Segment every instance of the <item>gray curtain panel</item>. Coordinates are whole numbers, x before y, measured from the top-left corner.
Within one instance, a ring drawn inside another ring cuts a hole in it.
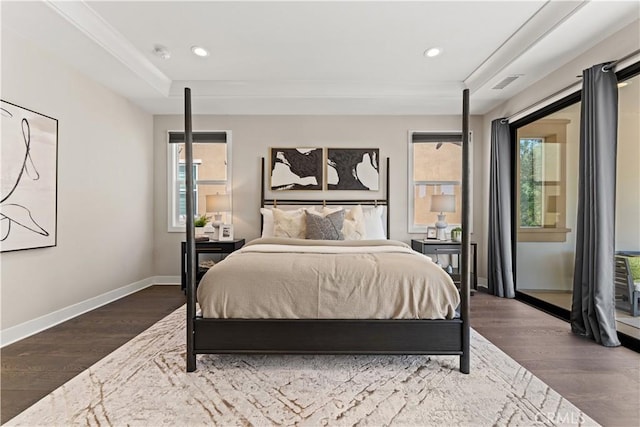
[[[618,106],[617,79],[614,70],[607,71],[603,69],[604,64],[599,64],[583,71],[583,82],[581,116],[578,200],[575,263],[571,317],[571,328],[574,333],[588,337],[605,346],[620,346],[616,331],[615,317],[614,258],[616,169]]]
[[[491,129],[490,187],[489,202],[488,268],[488,288],[491,294],[503,297],[514,298],[515,294],[513,274],[512,249],[512,223],[511,219],[512,199],[511,195],[512,175],[512,168],[511,159],[514,148],[510,139],[509,123],[503,119],[492,120]]]

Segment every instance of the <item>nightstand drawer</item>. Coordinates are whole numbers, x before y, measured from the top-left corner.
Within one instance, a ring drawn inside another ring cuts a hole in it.
[[[442,255],[461,256],[462,246],[460,242],[434,240],[412,239],[411,244],[412,249],[423,254],[431,256],[433,255],[437,256]],[[477,289],[477,245],[474,241],[470,243],[472,254],[472,266],[471,277],[473,289]],[[460,280],[459,268],[456,268],[450,273],[455,282],[459,282]]]
[[[198,266],[196,276],[196,285],[207,270],[205,269],[200,269],[198,257],[201,254],[229,254],[241,248],[245,243],[245,239],[236,239],[229,241],[215,241],[195,242],[195,255]],[[186,242],[182,241],[181,244],[181,289],[186,290],[187,273],[186,254]]]

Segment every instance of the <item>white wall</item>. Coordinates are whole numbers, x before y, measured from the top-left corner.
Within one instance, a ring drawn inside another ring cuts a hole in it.
[[[248,240],[258,237],[260,232],[260,157],[268,157],[268,147],[282,146],[295,147],[367,147],[380,148],[381,159],[390,157],[391,215],[391,235],[393,239],[409,242],[412,237],[424,238],[424,234],[411,235],[407,232],[408,162],[408,130],[461,130],[461,116],[214,116],[193,116],[193,130],[230,130],[232,134],[232,147],[233,211],[234,235]],[[182,116],[154,116],[155,169],[155,232],[156,238],[154,255],[155,275],[178,275],[180,270],[180,241],[184,239],[184,233],[167,233],[167,131],[184,129],[184,120]],[[285,196],[280,193],[275,197],[295,198],[299,197],[335,199],[349,197],[376,198],[360,192],[349,196],[341,192],[296,192]],[[482,120],[478,117],[473,117],[469,126],[474,135],[474,147],[482,146]],[[481,210],[475,209],[474,230],[480,230],[485,218]],[[473,166],[475,180],[482,176],[484,165],[476,159]],[[481,186],[474,186],[474,200],[482,199]],[[383,166],[381,181],[383,185],[387,170]],[[474,148],[474,154],[481,154],[484,150]]]
[[[490,151],[490,137],[491,121],[498,118],[507,117],[530,107],[551,95],[580,81],[576,76],[581,75],[583,70],[596,64],[619,59],[624,57],[640,48],[640,19],[634,22],[564,66],[488,113],[484,117],[485,139],[488,143],[483,146],[485,150],[480,156],[485,164],[489,165]],[[550,260],[545,246],[543,250],[536,249],[524,254],[518,253],[518,278],[527,277],[526,289],[567,289],[568,275],[573,276],[573,262],[565,249],[558,249],[556,257]],[[484,194],[488,194],[489,182],[489,170],[487,166],[481,179]],[[632,222],[637,231],[640,223],[637,219],[626,215],[630,227]],[[628,203],[635,203],[636,208],[631,212],[637,212],[638,199],[630,197]],[[632,139],[637,147],[628,152],[631,154],[637,153],[638,138]],[[488,223],[483,223],[483,236],[487,235]],[[483,207],[483,212],[488,212],[488,200]],[[522,283],[518,283],[516,288],[523,289]],[[569,210],[566,215],[572,215],[576,215]],[[622,223],[619,218],[617,226]],[[486,264],[486,257],[482,260]],[[547,265],[545,269],[539,267]],[[640,235],[639,231],[634,235]],[[537,268],[531,268],[534,264]],[[637,165],[638,156],[635,160]]]
[[[1,321],[3,330],[48,314],[151,276],[153,271],[153,170],[152,117],[118,95],[98,84],[3,27],[1,51],[2,69],[1,99],[58,119],[58,222],[57,247],[2,253],[0,257],[1,267]]]

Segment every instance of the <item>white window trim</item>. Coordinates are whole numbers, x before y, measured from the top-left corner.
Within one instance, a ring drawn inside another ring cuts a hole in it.
[[[408,164],[407,187],[408,191],[407,198],[408,202],[407,219],[407,228],[409,234],[425,234],[429,225],[415,225],[414,218],[414,208],[415,204],[414,197],[414,184],[423,181],[413,181],[414,172],[413,165],[413,156],[414,152],[413,145],[413,135],[416,133],[439,133],[443,134],[450,133],[458,133],[462,134],[462,130],[410,130],[408,133]],[[470,158],[469,173],[470,197],[469,210],[473,212],[473,148],[473,132],[469,130],[469,150]],[[473,233],[473,214],[469,232]],[[437,182],[437,183],[447,185],[452,183],[447,181]],[[449,223],[449,228],[461,225]],[[437,181],[428,181],[435,184]]]
[[[177,173],[176,167],[178,163],[175,157],[175,150],[172,149],[172,145],[169,141],[169,134],[172,132],[185,132],[182,130],[167,130],[166,136],[167,154],[167,231],[171,233],[174,232],[186,232],[185,224],[176,226],[173,223],[173,208],[176,202],[176,196],[179,191],[179,183],[173,180]],[[232,132],[229,130],[199,130],[193,132],[213,132],[226,133],[227,177],[227,181],[198,180],[196,184],[208,185],[225,185],[227,194],[232,194]]]

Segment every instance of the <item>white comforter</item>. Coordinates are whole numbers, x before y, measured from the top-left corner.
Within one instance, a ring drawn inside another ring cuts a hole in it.
[[[254,240],[211,268],[201,281],[198,290],[198,300],[204,317],[219,318],[310,318],[361,319],[436,319],[453,318],[460,300],[458,292],[449,275],[427,257],[412,250],[405,243],[393,241],[318,241],[270,238]]]

